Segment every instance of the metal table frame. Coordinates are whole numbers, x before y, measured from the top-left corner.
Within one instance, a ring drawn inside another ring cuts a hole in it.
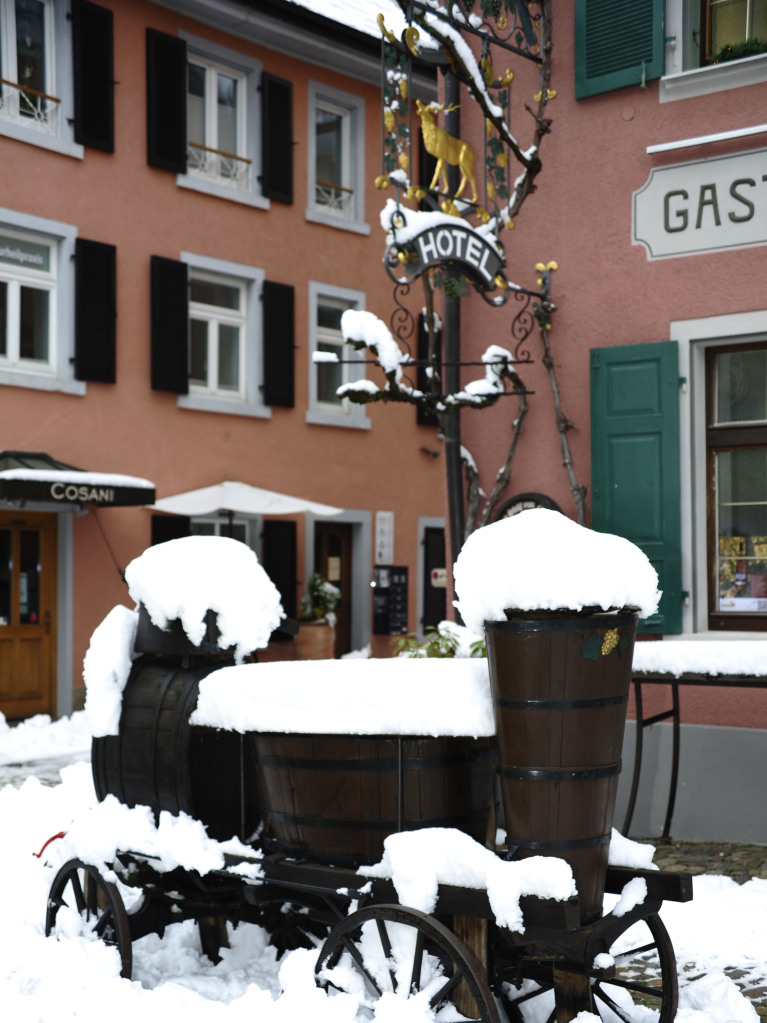
[[[643,732],[645,728],[663,720],[672,719],[672,760],[668,799],[662,837],[663,841],[669,842],[678,782],[681,733],[679,686],[701,686],[721,688],[767,688],[767,676],[718,675],[704,675],[696,673],[685,673],[678,676],[660,672],[634,672],[632,676],[636,706],[636,742],[631,786],[622,833],[628,835],[635,808],[641,773],[643,746]],[[642,686],[646,684],[671,686],[671,708],[645,718],[643,714]]]

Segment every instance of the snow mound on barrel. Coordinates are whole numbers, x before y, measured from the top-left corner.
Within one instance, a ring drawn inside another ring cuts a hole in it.
[[[586,607],[596,607],[604,610],[634,607],[639,609],[640,617],[647,617],[656,612],[660,596],[657,573],[644,553],[628,539],[583,528],[559,512],[546,509],[530,509],[477,530],[466,541],[454,565],[455,590],[459,598],[455,603],[467,627],[478,634],[483,634],[485,621],[505,620],[505,609],[532,610],[580,610]]]
[[[172,620],[179,619],[191,643],[199,647],[206,632],[205,616],[208,610],[217,612],[221,648],[235,647],[235,657],[239,662],[250,652],[265,647],[284,615],[277,589],[260,564],[254,551],[246,545],[231,538],[215,536],[188,536],[152,546],[127,565],[125,575],[131,597],[145,606],[153,623],[163,630]]]

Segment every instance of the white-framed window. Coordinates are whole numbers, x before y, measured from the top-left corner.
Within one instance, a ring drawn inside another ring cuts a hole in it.
[[[233,397],[242,400],[244,396],[247,287],[244,281],[192,270],[190,278],[190,300],[189,309],[190,325],[189,384],[191,392],[211,396]]]
[[[364,189],[364,99],[311,81],[309,85],[309,122],[308,127],[309,153],[307,219],[368,235],[370,228],[365,222]]]
[[[365,293],[310,281],[309,322],[310,352],[310,405],[307,415],[307,422],[367,429],[371,426],[364,405],[353,403],[347,398],[338,398],[335,391],[343,384],[362,379],[365,375],[364,353],[359,353],[345,343],[340,327],[341,316],[347,309],[365,309]],[[336,360],[314,362],[314,352],[336,355]]]
[[[256,172],[260,143],[260,112],[256,91],[261,72],[261,62],[244,55],[182,32],[181,37],[187,41],[187,173],[177,178],[180,185],[243,203],[268,208],[270,202],[262,196]]]
[[[717,561],[720,534],[747,535],[747,530],[728,529],[722,521],[720,504],[726,508],[728,501],[724,490],[718,488],[716,478],[732,466],[720,465],[720,452],[737,451],[737,437],[731,446],[716,445],[721,439],[709,428],[712,419],[730,419],[732,412],[725,413],[721,404],[718,412],[712,413],[712,401],[717,393],[710,392],[718,354],[734,347],[740,352],[752,350],[757,361],[767,345],[767,309],[672,322],[670,325],[671,336],[679,340],[679,376],[686,381],[680,391],[680,487],[682,532],[682,586],[690,594],[683,607],[683,632],[706,632],[713,629],[719,636],[727,628],[727,610],[718,605],[721,566]],[[734,573],[748,576],[751,566],[758,573],[748,557],[754,555],[753,536],[750,549],[736,560]],[[740,634],[744,622],[733,620],[732,634]],[[753,528],[748,535],[761,535],[761,528]],[[758,453],[759,437],[751,438]],[[745,567],[737,564],[737,560],[745,561]],[[716,493],[723,501],[713,499]]]
[[[713,64],[709,62],[727,45],[737,45],[755,37],[764,39],[767,32],[767,6],[762,0],[683,0],[665,0],[665,73],[660,83],[660,101],[665,102],[696,97],[767,81],[767,53],[747,52],[741,57]]]
[[[72,126],[74,111],[71,25],[67,15],[66,5],[49,0],[0,0],[0,130],[0,134],[81,157],[84,150],[73,141]]]
[[[0,384],[85,394],[85,384],[74,379],[74,256],[76,229],[72,226],[0,208]]]
[[[55,301],[56,277],[56,242],[40,236],[0,231],[0,366],[11,368],[24,368],[34,372],[48,372],[55,363],[55,322],[51,314]]]
[[[182,253],[181,258],[189,267],[189,393],[178,397],[178,407],[269,418],[272,410],[263,404],[262,392],[263,372],[263,321],[261,303],[264,274],[261,269],[189,253]]]
[[[250,184],[250,160],[244,153],[245,125],[245,75],[192,55],[187,63],[187,151],[188,173],[245,190]]]

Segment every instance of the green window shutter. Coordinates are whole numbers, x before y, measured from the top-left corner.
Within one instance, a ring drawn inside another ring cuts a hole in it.
[[[665,44],[664,31],[665,0],[575,0],[575,97],[579,99],[660,78],[664,71]]]
[[[678,347],[675,341],[591,349],[591,400],[592,528],[628,538],[644,551],[659,574],[659,588],[663,594],[658,612],[640,623],[640,632],[681,633],[681,543],[679,466]]]

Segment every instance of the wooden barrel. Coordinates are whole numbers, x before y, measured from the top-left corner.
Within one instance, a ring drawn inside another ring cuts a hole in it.
[[[190,726],[189,718],[196,706],[200,679],[226,662],[209,658],[198,658],[186,668],[173,658],[141,657],[134,662],[123,696],[119,735],[93,739],[92,766],[95,787],[99,800],[111,793],[128,806],[147,805],[154,811],[185,812],[202,821],[212,838],[224,840],[236,835],[245,841],[255,831],[260,820],[252,770],[252,758],[244,754],[244,737],[237,733]]]
[[[494,792],[496,757],[493,738],[331,735],[256,733],[253,738],[266,848],[344,867],[376,863],[382,858],[384,837],[397,831],[429,827],[450,827],[462,830],[484,845]]]
[[[637,615],[632,613],[608,614],[540,613],[528,617],[508,612],[508,622],[485,622],[490,677],[497,734],[501,794],[511,859],[539,854],[559,856],[568,861],[574,871],[583,922],[600,917],[623,742]]]

